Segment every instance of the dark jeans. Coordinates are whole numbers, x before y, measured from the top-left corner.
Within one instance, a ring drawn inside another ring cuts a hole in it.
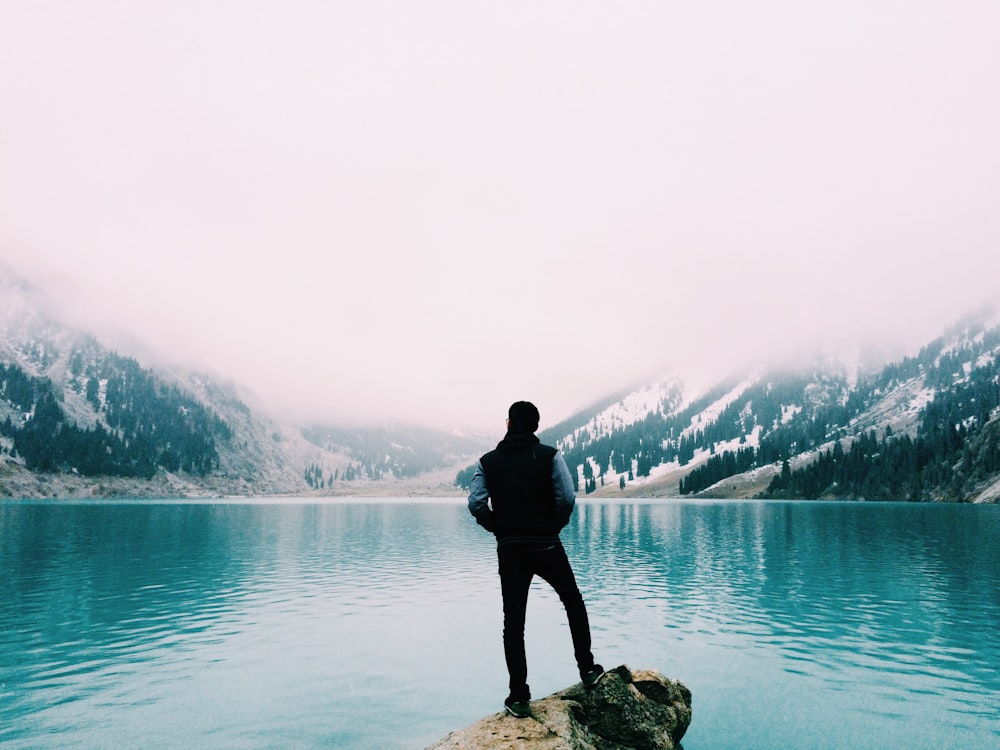
[[[533,576],[537,575],[551,585],[561,599],[567,614],[577,664],[582,673],[594,665],[594,658],[591,652],[591,638],[586,606],[580,593],[571,567],[562,544],[558,541],[553,543],[508,543],[498,547],[499,572],[503,599],[504,621],[503,637],[505,657],[510,678],[510,692],[515,699],[527,700],[530,696],[527,680],[527,668],[524,637],[525,617],[529,589]]]

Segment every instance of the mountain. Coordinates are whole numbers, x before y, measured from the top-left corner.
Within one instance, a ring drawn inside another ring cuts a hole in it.
[[[760,369],[717,380],[677,372],[544,431],[541,440],[559,446],[577,477],[579,491],[599,497],[664,496],[867,499],[880,500],[998,501],[1000,484],[1000,315],[984,311],[963,321],[913,355],[885,366],[864,368],[827,358],[804,366]],[[458,482],[465,485],[471,473],[459,473]]]
[[[456,467],[481,452],[484,443],[475,439],[399,428],[356,431],[288,424],[269,415],[253,396],[234,384],[203,374],[174,368],[146,367],[134,358],[106,348],[93,336],[46,315],[44,299],[14,273],[0,268],[0,496],[28,497],[45,496],[65,497],[98,496],[168,497],[323,493],[328,494],[442,494],[450,491]]]
[[[484,437],[458,432],[447,432],[412,426],[396,426],[351,428],[334,425],[312,424],[304,427],[302,433],[310,442],[328,451],[347,454],[352,459],[346,470],[352,478],[356,476],[376,480],[392,477],[398,479],[413,479],[438,471],[451,471],[455,465],[473,456],[482,454],[487,447]],[[313,483],[321,485],[321,477],[317,477]]]
[[[559,446],[576,475],[580,494],[598,497],[664,496],[877,499],[927,501],[996,501],[1000,496],[1000,314],[985,311],[967,318],[911,356],[888,364],[860,367],[855,361],[826,358],[793,367],[764,367],[719,378],[682,370],[611,396],[540,433],[542,441]],[[24,281],[0,267],[0,497],[152,497],[374,494],[387,496],[458,494],[471,478],[471,462],[492,445],[489,437],[400,426],[354,428],[327,424],[291,424],[275,417],[251,394],[232,382],[183,369],[149,365],[105,347],[96,337],[47,315],[45,303]]]

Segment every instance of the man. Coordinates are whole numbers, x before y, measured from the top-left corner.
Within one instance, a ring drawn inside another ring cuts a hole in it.
[[[494,450],[480,457],[472,480],[468,502],[470,511],[479,524],[496,536],[504,616],[503,639],[510,691],[504,705],[511,715],[521,719],[530,715],[524,632],[526,609],[530,583],[536,574],[551,585],[559,596],[566,610],[578,668],[584,685],[593,688],[604,672],[591,653],[591,636],[586,608],[558,533],[569,521],[575,502],[574,484],[562,455],[554,447],[542,445],[535,434],[539,423],[539,412],[531,402],[519,401],[509,407],[506,436]]]

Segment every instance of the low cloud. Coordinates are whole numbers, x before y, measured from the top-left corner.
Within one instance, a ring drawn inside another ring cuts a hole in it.
[[[391,13],[301,3],[231,15],[224,7],[180,2],[153,9],[98,2],[47,16],[30,3],[10,10],[0,35],[0,68],[19,72],[0,102],[0,254],[57,294],[69,319],[247,384],[275,408],[302,418],[495,427],[513,399],[534,399],[549,424],[611,391],[676,366],[722,367],[752,357],[778,358],[818,350],[907,351],[1000,292],[1000,144],[995,5],[918,3],[890,12],[861,2],[811,9],[722,3],[681,10],[656,4],[505,4],[503,11],[467,3],[391,4]]]

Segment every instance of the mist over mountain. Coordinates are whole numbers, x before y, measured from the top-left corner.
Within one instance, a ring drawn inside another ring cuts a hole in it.
[[[996,501],[1000,494],[1000,315],[986,309],[966,318],[910,356],[880,367],[827,358],[791,367],[761,367],[718,380],[703,380],[676,372],[603,407],[547,430],[541,438],[560,447],[577,476],[578,491],[600,497],[629,496],[671,496],[862,499],[873,500]]]
[[[560,447],[575,474],[581,497],[658,496],[828,498],[957,501],[995,501],[1000,492],[1000,315],[985,309],[965,319],[922,348],[887,364],[855,355],[802,360],[798,364],[737,369],[726,377],[680,369],[641,385],[623,389],[541,431],[540,439]],[[239,384],[182,368],[144,364],[137,355],[110,350],[92,335],[49,316],[44,299],[14,273],[0,275],[0,495],[26,497],[283,495],[462,494],[476,457],[490,448],[500,436],[399,425],[354,426],[318,421],[302,423],[279,417]],[[169,351],[154,360],[170,361]]]
[[[486,444],[484,436],[457,432],[447,432],[414,426],[350,427],[316,424],[303,426],[302,433],[307,440],[327,451],[351,455],[353,462],[348,469],[353,475],[379,480],[389,477],[400,479],[414,479],[422,475],[453,467],[456,463],[482,452]]]
[[[94,336],[47,316],[44,301],[26,282],[8,272],[0,274],[0,496],[53,497],[125,496],[152,497],[299,494],[321,491],[328,494],[364,494],[376,491],[410,494],[448,491],[456,464],[476,454],[486,444],[479,438],[397,428],[350,430],[301,425],[276,418],[255,396],[234,383],[189,370],[144,366],[135,358],[106,348]],[[438,478],[433,471],[446,469]]]

